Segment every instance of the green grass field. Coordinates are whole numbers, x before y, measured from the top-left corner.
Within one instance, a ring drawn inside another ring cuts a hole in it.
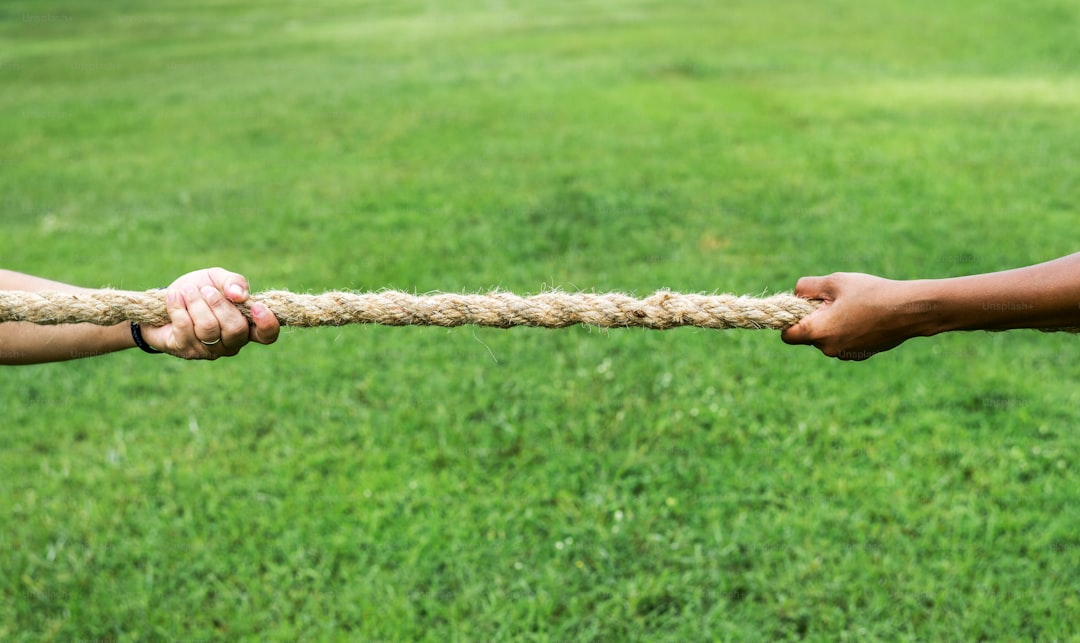
[[[864,363],[841,363],[763,332],[345,327],[286,331],[274,347],[251,347],[234,359],[198,364],[131,351],[96,359],[0,370],[0,640],[723,640],[1072,639],[1080,637],[1080,338],[1035,332],[963,333],[913,341]],[[190,270],[218,264],[249,276],[254,289],[464,291],[608,290],[767,293],[790,290],[799,276],[845,270],[902,278],[951,276],[1021,266],[1076,251],[1080,134],[1080,8],[1068,1],[783,1],[393,2],[34,2],[0,7],[0,266],[87,286],[155,288]]]

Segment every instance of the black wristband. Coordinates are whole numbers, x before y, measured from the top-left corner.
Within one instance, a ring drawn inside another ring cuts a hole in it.
[[[164,352],[153,348],[146,342],[142,335],[140,325],[136,322],[131,322],[131,334],[136,345],[142,350],[147,353],[154,354],[160,354]]]

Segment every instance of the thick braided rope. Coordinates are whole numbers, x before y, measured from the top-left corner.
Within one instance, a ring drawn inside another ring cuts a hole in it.
[[[560,328],[581,324],[609,327],[637,327],[663,330],[688,325],[706,328],[785,329],[815,310],[819,304],[784,293],[761,299],[747,296],[684,294],[660,291],[640,300],[620,293],[601,294],[550,292],[525,297],[506,292],[482,294],[439,294],[417,295],[396,291],[366,293],[330,292],[314,295],[275,290],[252,294],[248,302],[237,306],[250,321],[249,302],[265,303],[283,325],[299,327],[332,326],[355,324],[458,326],[469,324],[505,328],[517,326]],[[154,326],[169,323],[164,291],[101,290],[83,293],[0,291],[0,322],[22,321],[45,325],[87,323],[106,326],[131,321]]]

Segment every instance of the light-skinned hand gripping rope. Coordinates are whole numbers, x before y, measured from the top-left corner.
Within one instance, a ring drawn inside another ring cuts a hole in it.
[[[416,295],[395,291],[363,293],[329,292],[315,295],[276,291],[257,292],[237,308],[250,320],[250,302],[264,303],[283,325],[298,327],[333,326],[356,324],[455,326],[472,325],[506,328],[518,326],[560,328],[581,324],[610,328],[635,327],[662,330],[685,326],[718,329],[738,328],[784,330],[818,308],[819,303],[784,293],[762,298],[724,294],[720,295],[682,294],[662,290],[641,299],[618,293],[593,294],[553,291],[527,297],[499,291],[483,294],[459,294],[443,293]],[[21,321],[44,325],[86,323],[107,326],[129,321],[152,326],[169,324],[164,291],[101,290],[87,293],[0,291],[0,322]]]

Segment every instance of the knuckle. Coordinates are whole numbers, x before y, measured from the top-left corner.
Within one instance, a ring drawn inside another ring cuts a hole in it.
[[[199,334],[204,334],[208,335],[218,330],[219,326],[218,322],[216,320],[206,319],[199,319],[194,321],[194,330]]]
[[[191,318],[185,309],[176,309],[170,312],[170,320],[174,327],[175,328],[188,328],[191,324]]]
[[[247,338],[249,333],[248,330],[248,325],[241,319],[239,320],[231,320],[221,324],[221,330],[222,336],[232,338]]]

